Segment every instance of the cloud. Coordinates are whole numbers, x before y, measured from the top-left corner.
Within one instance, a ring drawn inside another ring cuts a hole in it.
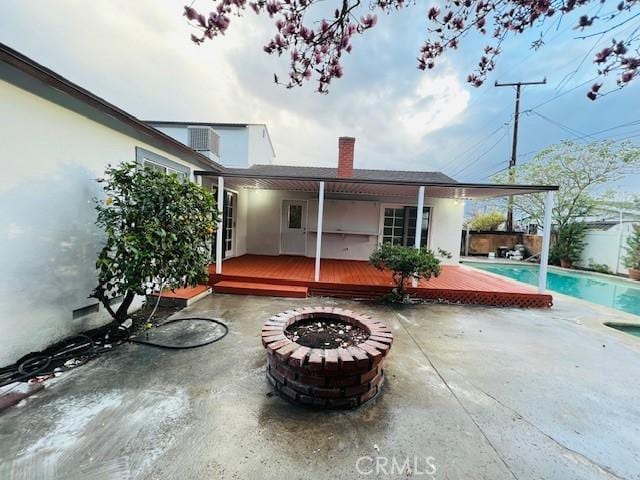
[[[416,144],[420,143],[427,134],[443,129],[459,121],[466,109],[470,98],[470,93],[463,87],[455,74],[451,72],[438,75],[426,75],[420,79],[413,94],[402,99],[395,112],[397,116],[399,125],[406,136]]]
[[[25,2],[20,0],[0,1],[0,28],[4,42],[140,118],[230,122],[267,122],[280,163],[331,166],[336,164],[338,136],[356,135],[356,165],[361,168],[387,168],[455,171],[474,159],[474,152],[459,159],[459,154],[512,117],[513,91],[492,88],[493,76],[479,91],[468,86],[464,80],[477,61],[479,44],[473,41],[450,55],[433,70],[422,72],[415,69],[415,57],[427,31],[421,4],[380,17],[377,27],[354,40],[353,54],[344,58],[345,77],[332,84],[329,96],[316,95],[313,81],[301,89],[286,90],[273,84],[273,73],[286,74],[287,59],[263,54],[262,47],[275,32],[271,19],[248,12],[241,18],[235,18],[226,35],[197,47],[188,39],[192,29],[181,15],[184,0],[153,0],[90,2],[82,0]],[[548,72],[549,86],[523,91],[523,110],[557,95],[552,87],[582,59],[570,41],[571,31],[538,53],[532,54],[528,42],[512,41],[500,60],[498,77],[502,81],[524,80]],[[580,89],[544,106],[545,114],[586,133],[634,119],[633,109],[628,109],[622,94],[587,104]],[[522,151],[540,148],[568,136],[566,130],[523,116],[520,137]],[[465,173],[476,179],[507,158],[507,149],[495,149]],[[198,0],[196,6],[203,9],[212,8],[212,1]],[[634,85],[624,94],[631,98],[640,86]],[[576,79],[567,88],[582,80]]]

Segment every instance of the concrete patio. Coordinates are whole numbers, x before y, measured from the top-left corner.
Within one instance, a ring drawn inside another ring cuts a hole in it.
[[[392,308],[371,304],[315,298],[297,300],[246,296],[214,295],[180,312],[178,316],[209,316],[225,320],[230,334],[220,342],[195,350],[169,351],[130,343],[55,380],[42,392],[0,415],[0,479],[62,478],[67,479],[236,479],[412,478],[465,479],[640,479],[640,340],[604,326],[602,322],[635,318],[558,295],[552,310],[526,310],[437,305]],[[396,338],[388,360],[385,392],[358,410],[327,412],[296,407],[271,394],[264,375],[265,353],[259,339],[260,327],[266,317],[296,305],[336,305],[367,312],[389,323]],[[402,465],[408,460],[412,471],[392,472],[392,462]],[[428,476],[424,457],[431,457],[436,473]]]

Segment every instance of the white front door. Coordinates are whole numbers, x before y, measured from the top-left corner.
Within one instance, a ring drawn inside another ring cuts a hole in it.
[[[281,226],[281,253],[292,255],[306,255],[306,225],[307,201],[291,200],[283,200]]]

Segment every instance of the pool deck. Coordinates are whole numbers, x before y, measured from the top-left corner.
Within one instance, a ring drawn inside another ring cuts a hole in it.
[[[636,381],[640,359],[640,339],[602,325],[608,321],[634,322],[635,317],[558,294],[553,309],[531,310],[450,305],[418,305],[393,308],[365,302],[321,298],[291,299],[213,294],[176,315],[221,318],[230,328],[223,341],[195,350],[169,351],[129,343],[54,380],[41,392],[0,415],[0,478],[130,479],[297,479],[418,478],[495,480],[639,479],[640,463],[640,383]],[[265,353],[260,341],[260,328],[266,317],[290,308],[315,305],[338,306],[367,313],[389,324],[396,338],[388,358],[384,392],[360,409],[334,412],[312,410],[290,404],[273,393],[265,379]],[[413,472],[388,473],[393,460],[402,465],[408,458]],[[434,476],[418,473],[425,470],[427,455],[438,470]],[[387,470],[369,474],[378,458]]]

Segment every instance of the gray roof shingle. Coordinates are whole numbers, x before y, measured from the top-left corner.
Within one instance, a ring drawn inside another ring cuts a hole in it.
[[[236,174],[245,174],[295,178],[299,177],[326,178],[337,178],[337,168],[292,166],[286,165],[254,165],[248,168],[227,168],[227,171]],[[414,171],[386,170],[360,169],[355,169],[352,178],[362,180],[369,180],[406,181],[432,183],[457,183],[454,179],[440,172]]]

